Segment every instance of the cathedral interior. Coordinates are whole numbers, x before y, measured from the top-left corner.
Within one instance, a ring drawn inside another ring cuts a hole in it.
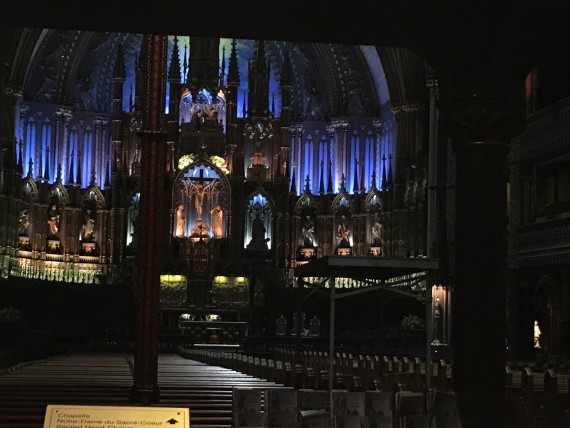
[[[297,286],[292,269],[313,259],[330,255],[386,257],[426,257],[427,136],[438,134],[436,121],[429,122],[429,101],[437,95],[437,84],[427,63],[408,51],[387,50],[381,54],[404,62],[414,77],[401,101],[391,103],[388,84],[377,49],[369,46],[300,43],[179,36],[169,36],[164,71],[167,77],[164,105],[168,142],[159,226],[164,253],[161,270],[161,305],[164,327],[178,327],[181,315],[195,321],[211,317],[228,321],[249,321],[254,329],[268,330],[282,311],[290,317],[295,308],[290,296],[289,308],[264,302]],[[140,239],[138,222],[141,194],[141,137],[146,59],[142,36],[135,34],[22,29],[22,36],[29,40],[29,72],[23,78],[21,91],[11,92],[15,105],[7,120],[14,135],[10,156],[6,154],[5,190],[14,200],[5,216],[7,230],[2,257],[3,276],[67,284],[103,284],[111,287],[137,275],[136,257]],[[397,139],[397,122],[407,129]]]
[[[489,31],[472,41],[466,35],[484,13],[474,5],[469,16],[455,9],[447,14],[425,7],[406,27],[407,12],[390,5],[394,23],[379,17],[383,30],[369,17],[335,8],[339,14],[309,30],[310,17],[299,17],[300,35],[283,22],[295,21],[297,15],[261,19],[264,12],[219,11],[228,24],[222,29],[205,22],[158,19],[141,10],[141,21],[130,20],[127,6],[117,6],[113,18],[105,19],[101,11],[84,18],[76,9],[42,19],[43,8],[27,16],[16,4],[0,32],[0,270],[0,310],[8,320],[12,311],[25,320],[27,334],[39,343],[64,338],[77,346],[108,340],[135,340],[146,298],[157,308],[157,341],[236,345],[285,341],[314,331],[324,346],[328,331],[329,301],[309,291],[319,278],[298,278],[295,269],[319,259],[340,256],[355,259],[438,259],[438,269],[430,274],[396,277],[392,286],[400,291],[360,294],[336,305],[338,346],[406,353],[423,352],[428,318],[431,338],[457,364],[459,390],[482,375],[466,354],[489,362],[502,374],[505,359],[567,361],[570,354],[570,142],[570,55],[567,31],[561,29],[566,8],[526,6],[511,16],[511,9],[495,7],[496,18],[488,18]],[[373,280],[337,277],[333,285],[339,292],[367,287]],[[340,34],[332,28],[357,23],[369,33]],[[533,341],[533,322],[540,324],[540,342]],[[429,295],[428,303],[409,297],[413,293]],[[496,387],[493,373],[480,382]],[[448,25],[451,37],[438,28],[438,22]],[[197,13],[216,15],[199,4]]]

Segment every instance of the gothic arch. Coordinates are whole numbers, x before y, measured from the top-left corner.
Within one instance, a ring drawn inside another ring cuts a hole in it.
[[[67,190],[61,183],[57,182],[50,187],[49,194],[49,198],[57,197],[59,201],[59,203],[65,206],[69,205],[70,201],[70,199],[69,194]]]
[[[426,77],[426,63],[420,56],[413,52],[403,48],[378,46],[376,49],[386,77],[386,81],[390,96],[390,102],[392,106],[396,106],[400,104],[411,103],[425,104],[427,101],[427,92],[425,87]]]
[[[97,209],[102,209],[106,207],[106,202],[104,196],[98,187],[94,185],[90,185],[85,191],[82,198],[83,203],[89,200],[95,200],[97,204]]]
[[[190,237],[194,236],[219,238],[226,237],[228,216],[231,206],[231,193],[229,181],[224,172],[212,162],[202,158],[189,164],[178,173],[173,185],[171,206],[172,212],[172,235],[176,237]]]
[[[39,199],[39,193],[37,185],[30,172],[27,177],[23,180],[21,189],[22,195],[28,202],[37,202]]]
[[[275,203],[271,197],[262,187],[258,187],[254,192],[250,193],[246,200],[245,213],[245,218],[244,245],[247,249],[258,250],[267,250],[273,247],[272,243],[273,223],[275,208]]]
[[[314,195],[309,193],[305,192],[299,198],[295,204],[294,211],[295,215],[301,215],[305,207],[317,208],[317,201]]]
[[[382,212],[382,194],[377,188],[373,188],[366,196],[364,204],[368,213],[377,212]]]

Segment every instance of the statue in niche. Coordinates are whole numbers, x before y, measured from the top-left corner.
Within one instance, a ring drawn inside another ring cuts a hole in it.
[[[252,165],[263,165],[263,161],[265,160],[264,154],[258,151],[254,151],[256,152],[253,152],[251,157],[252,163]]]
[[[315,229],[314,223],[310,215],[306,215],[302,228],[303,242],[304,247],[314,247],[314,227]]]
[[[541,331],[540,327],[537,320],[535,320],[534,323],[534,335],[533,333],[534,341],[534,346],[533,344],[534,349],[541,349],[540,338],[542,334]]]
[[[194,236],[204,236],[208,235],[209,231],[209,227],[207,223],[203,221],[202,215],[203,213],[204,199],[208,190],[210,186],[205,184],[203,180],[198,181],[190,184],[192,193],[194,197],[194,205],[197,215],[195,224],[190,233]]]
[[[433,343],[437,343],[436,344],[440,343],[441,339],[442,327],[442,308],[439,296],[437,296],[434,303],[433,314]]]
[[[194,203],[197,214],[197,219],[202,220],[203,205],[204,195],[206,191],[206,185],[200,181],[195,184],[192,184],[194,195]]]
[[[350,247],[350,240],[349,242],[350,235],[350,231],[347,224],[344,220],[344,215],[341,221],[338,225],[338,229],[337,236],[340,241],[339,246],[344,248],[346,247]]]
[[[28,229],[30,224],[29,217],[29,213],[27,209],[24,209],[19,212],[18,219],[18,231],[20,235],[27,235]]]
[[[57,238],[57,234],[59,230],[59,225],[60,217],[59,210],[56,203],[51,203],[48,212],[48,219],[47,223],[48,227],[48,238]]]
[[[93,242],[94,238],[94,233],[95,221],[91,215],[91,209],[86,209],[85,211],[82,228],[82,241],[87,242]]]
[[[212,219],[212,231],[214,238],[221,238],[222,236],[222,226],[223,212],[220,206],[218,205],[211,211]]]
[[[175,235],[176,237],[180,237],[184,236],[186,229],[186,218],[184,212],[184,206],[181,204],[179,204],[176,209],[176,220]]]
[[[248,249],[259,250],[268,250],[268,246],[267,243],[270,239],[265,237],[266,229],[258,211],[252,223],[252,237],[249,244],[247,246]]]
[[[384,238],[384,230],[382,224],[378,222],[375,222],[372,227],[372,246],[377,247],[381,247],[383,246]]]

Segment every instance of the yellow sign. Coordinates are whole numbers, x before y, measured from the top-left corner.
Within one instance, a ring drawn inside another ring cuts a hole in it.
[[[189,408],[150,407],[106,406],[52,405],[47,405],[46,413],[43,428],[190,428]]]

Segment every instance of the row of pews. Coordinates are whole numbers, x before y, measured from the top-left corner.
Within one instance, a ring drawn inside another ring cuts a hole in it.
[[[566,367],[549,367],[528,362],[524,364],[520,363],[510,362],[505,366],[506,376],[506,387],[509,421],[513,427],[529,428],[542,427],[566,428],[570,426],[570,370]]]
[[[401,391],[397,392],[332,390],[330,396],[327,391],[306,389],[296,390],[292,387],[276,388],[237,388],[233,389],[233,427],[294,428],[330,428],[334,427],[375,428],[460,428],[461,424],[458,415],[455,394],[436,391],[429,394]]]
[[[83,353],[66,354],[41,360],[18,364],[0,372],[0,428],[42,428],[47,404],[134,406],[138,405],[130,400],[130,391],[133,384],[133,355],[120,353]],[[152,406],[173,407],[186,407],[190,409],[190,421],[192,428],[228,428],[232,426],[232,391],[234,387],[266,388],[280,385],[239,372],[186,359],[172,353],[159,355],[158,368],[158,383],[160,390],[160,401]]]
[[[184,357],[209,364],[224,367],[257,377],[298,389],[328,390],[329,382],[329,358],[327,352],[306,350],[300,352],[290,348],[274,348],[271,355],[258,355],[251,353],[232,351],[199,349],[179,347],[177,352]],[[410,358],[397,356],[353,354],[336,352],[333,361],[333,388],[354,391],[374,390],[396,392],[401,390],[422,391],[426,389],[426,363],[419,358]],[[432,364],[432,388],[442,391],[452,391],[453,387],[451,365],[442,359]]]

